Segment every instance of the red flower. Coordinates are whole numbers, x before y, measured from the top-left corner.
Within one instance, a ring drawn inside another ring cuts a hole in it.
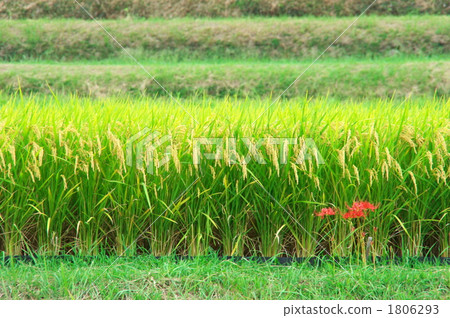
[[[336,213],[336,211],[332,208],[324,208],[319,212],[315,212],[315,215],[321,217],[321,219],[324,219],[325,216],[330,215],[335,215]]]
[[[357,206],[364,210],[368,209],[374,212],[374,210],[378,208],[378,206],[375,206],[369,202],[365,201],[361,201],[361,202],[356,201],[353,206]]]
[[[358,210],[350,209],[348,212],[343,215],[344,220],[345,219],[354,218],[358,218],[362,217],[365,218],[366,216],[362,210]]]
[[[366,201],[355,201],[352,206],[353,207],[347,207],[349,208],[348,212],[343,215],[344,220],[345,219],[352,218],[361,218],[359,217],[365,218],[367,215],[365,213],[366,210],[371,210],[372,212],[379,207],[374,205]]]

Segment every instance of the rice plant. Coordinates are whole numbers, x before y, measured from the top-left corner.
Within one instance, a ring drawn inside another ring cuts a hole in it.
[[[449,150],[450,120],[449,101],[444,99],[406,101],[377,100],[362,102],[297,99],[282,101],[269,108],[270,100],[246,99],[192,99],[182,101],[182,107],[164,98],[123,99],[118,97],[98,99],[59,97],[22,96],[18,94],[6,99],[0,108],[0,249],[9,255],[34,253],[49,254],[67,253],[91,255],[101,252],[132,255],[139,253],[204,255],[212,249],[223,255],[281,255],[304,256],[323,255],[344,256],[365,254],[367,237],[372,237],[371,254],[381,256],[404,255],[449,255],[450,154]],[[171,138],[157,149],[146,149],[140,166],[135,163],[136,155],[127,163],[127,141],[145,128]],[[357,217],[348,217],[356,202],[369,202],[376,208]],[[195,145],[199,138],[215,138],[216,144]],[[318,148],[303,152],[302,147],[310,138]],[[271,142],[276,137],[293,143]],[[165,155],[170,159],[162,164]]]

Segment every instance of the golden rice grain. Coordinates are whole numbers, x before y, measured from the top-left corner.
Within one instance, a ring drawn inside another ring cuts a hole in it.
[[[401,167],[399,163],[394,159],[392,159],[392,163],[394,168],[394,170],[399,178],[402,180],[403,180],[403,172]]]
[[[298,169],[296,165],[294,164],[296,163],[291,163],[291,167],[294,173],[295,183],[298,184],[299,182],[299,178],[297,169]]]
[[[38,162],[38,167],[41,167],[43,163],[44,152],[44,148],[43,147],[39,147],[38,152],[38,157],[37,164]]]
[[[428,159],[429,164],[431,171],[433,168],[433,156],[431,152],[429,151],[426,152],[426,156]]]
[[[404,141],[405,142],[412,148],[413,148],[414,153],[417,153],[416,149],[417,147],[417,145],[413,140],[415,133],[414,128],[410,126],[404,126],[400,134],[400,140]]]
[[[388,148],[386,147],[385,146],[385,150],[387,162],[388,166],[391,167],[392,165],[392,161],[393,157],[391,156]]]
[[[227,176],[225,175],[224,174],[223,181],[223,186],[224,184],[225,189],[227,189],[229,184],[227,180]]]
[[[12,168],[11,163],[8,163],[7,168],[7,175],[8,179],[13,183],[11,184],[15,184],[16,183],[12,172]]]
[[[389,178],[389,166],[387,162],[385,161],[387,160],[383,160],[382,163],[381,168],[382,172],[382,176],[384,176],[388,182]]]
[[[63,181],[63,186],[64,190],[67,190],[68,186],[67,185],[66,177],[63,175],[61,175],[61,177]]]
[[[425,173],[428,179],[429,177],[430,179],[430,174],[426,166],[424,164],[423,166],[423,170]]]
[[[41,178],[41,173],[39,168],[36,164],[32,164],[34,165],[30,165],[32,166],[30,167],[33,172],[35,179],[36,177],[39,181]]]
[[[245,158],[243,155],[240,159],[240,164],[242,168],[243,178],[245,181],[247,178],[247,164],[245,162]]]
[[[56,147],[52,147],[52,151],[51,149],[53,160],[54,158],[54,163],[57,163],[57,151]]]
[[[30,175],[33,183],[35,183],[35,180],[33,171],[28,167],[26,168]]]
[[[439,165],[436,169],[437,169],[437,174],[439,175],[439,179],[443,181],[444,184],[447,184],[447,174],[445,172],[443,165]],[[439,184],[439,181],[438,182]]]
[[[74,172],[72,172],[76,175],[77,175],[78,165],[79,158],[77,154],[75,157]]]
[[[119,161],[119,172],[126,171],[126,166],[124,152],[123,146],[119,138],[118,138],[108,129],[107,133],[107,137],[110,142],[112,145],[113,150],[113,154],[116,156]]]
[[[379,165],[380,160],[380,156],[378,144],[375,144],[374,147],[375,153],[375,157],[377,165]]]
[[[437,163],[441,165],[445,165],[445,161],[444,157],[446,157],[446,155],[445,151],[441,151],[443,150],[439,147],[437,147],[435,152],[436,158]]]
[[[97,134],[96,136],[95,140],[96,138],[97,150],[98,156],[100,156],[102,152],[102,146],[100,138]]]
[[[308,160],[308,174],[309,178],[312,178],[313,177],[314,169],[314,165],[312,161],[313,160]]]
[[[3,153],[1,149],[0,150],[0,171],[2,171],[3,172],[6,167],[6,165]]]
[[[373,135],[374,137],[375,143],[378,147],[379,143],[379,136],[377,132],[375,130]]]
[[[72,152],[73,154],[72,150],[66,142],[64,142],[63,145],[64,145],[65,155],[66,159],[68,159],[72,158]]]
[[[435,142],[438,147],[444,152],[442,153],[448,154],[447,151],[448,148],[447,147],[446,141],[442,133],[440,132],[439,131],[436,135],[436,138]]]
[[[216,174],[215,170],[213,166],[209,165],[208,167],[209,167],[211,174],[214,180],[216,178]]]
[[[178,152],[176,146],[172,145],[171,150],[172,157],[176,171],[179,173],[181,172],[181,163],[178,156]]]
[[[338,152],[338,162],[339,164],[342,168],[342,176],[345,177],[345,171],[346,167],[345,158],[345,153],[344,149],[340,149],[342,150],[337,150]]]
[[[59,130],[58,133],[58,137],[59,145],[61,148],[64,142],[65,144],[64,137],[64,132],[63,130]]]
[[[314,176],[314,183],[316,187],[319,191],[321,190],[320,186],[320,182],[318,177],[316,176]]]
[[[366,169],[366,170],[369,174],[369,186],[372,186],[374,181],[375,179],[376,181],[376,174],[375,169]]]
[[[41,136],[41,132],[38,126],[34,125],[31,127],[33,132],[36,137],[36,139],[41,139],[42,135]]]
[[[357,182],[358,185],[360,185],[360,179],[359,172],[358,168],[354,165],[353,164],[353,169]]]
[[[81,171],[85,172],[86,174],[87,179],[89,180],[89,164],[88,164],[84,162],[81,165]]]
[[[417,195],[418,190],[417,189],[417,183],[413,172],[412,171],[408,171],[408,175],[409,174],[411,179],[413,183],[414,189],[415,194]]]
[[[353,159],[353,156],[357,153],[359,153],[359,150],[362,144],[361,144],[359,140],[355,135],[353,138],[354,143],[353,141],[353,143],[354,145],[349,155],[351,159],[352,157]]]
[[[8,150],[11,156],[12,161],[14,166],[16,165],[16,149],[14,145],[9,145]]]
[[[142,177],[144,186],[147,186],[147,178],[146,174],[147,175],[144,167],[141,167],[137,168],[138,171]],[[155,192],[155,196],[158,197],[156,193],[156,188],[154,188]],[[100,170],[99,168],[98,170]]]

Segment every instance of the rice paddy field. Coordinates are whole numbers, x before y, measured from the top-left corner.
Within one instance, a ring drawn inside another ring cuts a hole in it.
[[[450,19],[440,1],[380,2],[355,22],[355,18],[371,3],[332,1],[332,11],[327,1],[243,1],[186,1],[174,10],[171,1],[107,1],[100,7],[96,1],[80,1],[92,14],[91,18],[75,3],[46,0],[27,5],[25,1],[6,1],[0,8],[0,284],[0,299],[429,299],[448,299],[450,288],[448,266],[443,265],[450,256],[450,106],[449,49]],[[296,264],[291,266],[223,261],[222,256],[266,257],[335,258],[349,263],[314,266]],[[375,264],[375,260],[401,258],[401,265]],[[19,257],[38,257],[35,264],[22,263]],[[174,255],[195,257],[193,261],[174,261]],[[408,263],[422,258],[434,260],[431,264]],[[397,276],[414,287],[407,293]],[[59,261],[61,254],[75,258],[72,262]],[[6,264],[7,257],[16,257],[20,261]],[[120,277],[121,283],[106,283]]]
[[[112,98],[104,99],[43,97],[14,95],[7,98],[0,111],[2,122],[1,147],[3,248],[9,255],[18,255],[24,252],[96,254],[102,250],[133,255],[147,249],[154,255],[204,255],[212,248],[225,255],[279,255],[312,256],[322,253],[343,256],[361,253],[365,234],[374,237],[373,252],[380,256],[406,255],[411,256],[448,255],[449,165],[448,139],[450,130],[448,101],[442,99],[415,101],[332,102],[325,99],[290,99],[270,106],[270,100],[209,98],[185,100],[179,105],[168,99],[155,98],[128,99]],[[139,167],[127,163],[127,141],[146,127],[170,138],[159,151],[143,158],[145,162]],[[354,201],[367,201],[378,207],[365,218],[342,218]],[[211,159],[199,152],[214,153],[213,144],[195,148],[196,139],[214,137],[224,152]],[[337,212],[324,218],[314,215],[323,208],[333,208]],[[164,164],[156,163],[167,153],[171,154]],[[303,147],[312,138],[317,148]],[[252,153],[247,145],[259,143]]]

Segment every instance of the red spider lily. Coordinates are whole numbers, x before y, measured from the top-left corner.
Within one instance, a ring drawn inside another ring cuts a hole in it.
[[[355,201],[352,206],[353,207],[348,207],[349,211],[343,215],[344,220],[345,219],[354,218],[365,218],[367,215],[365,213],[366,210],[371,210],[372,212],[379,207],[374,205],[366,201]]]
[[[360,217],[364,218],[366,217],[365,213],[361,210],[352,210],[352,209],[343,215],[344,220],[345,219],[354,218],[360,218]]]
[[[361,202],[356,201],[353,205],[353,207],[358,207],[364,210],[368,209],[374,212],[374,210],[378,208],[378,206],[375,206],[369,202],[365,201],[359,201]]]
[[[321,217],[321,219],[324,219],[325,216],[330,215],[335,215],[336,213],[336,211],[332,208],[324,208],[319,212],[315,212],[315,215],[319,217]]]

